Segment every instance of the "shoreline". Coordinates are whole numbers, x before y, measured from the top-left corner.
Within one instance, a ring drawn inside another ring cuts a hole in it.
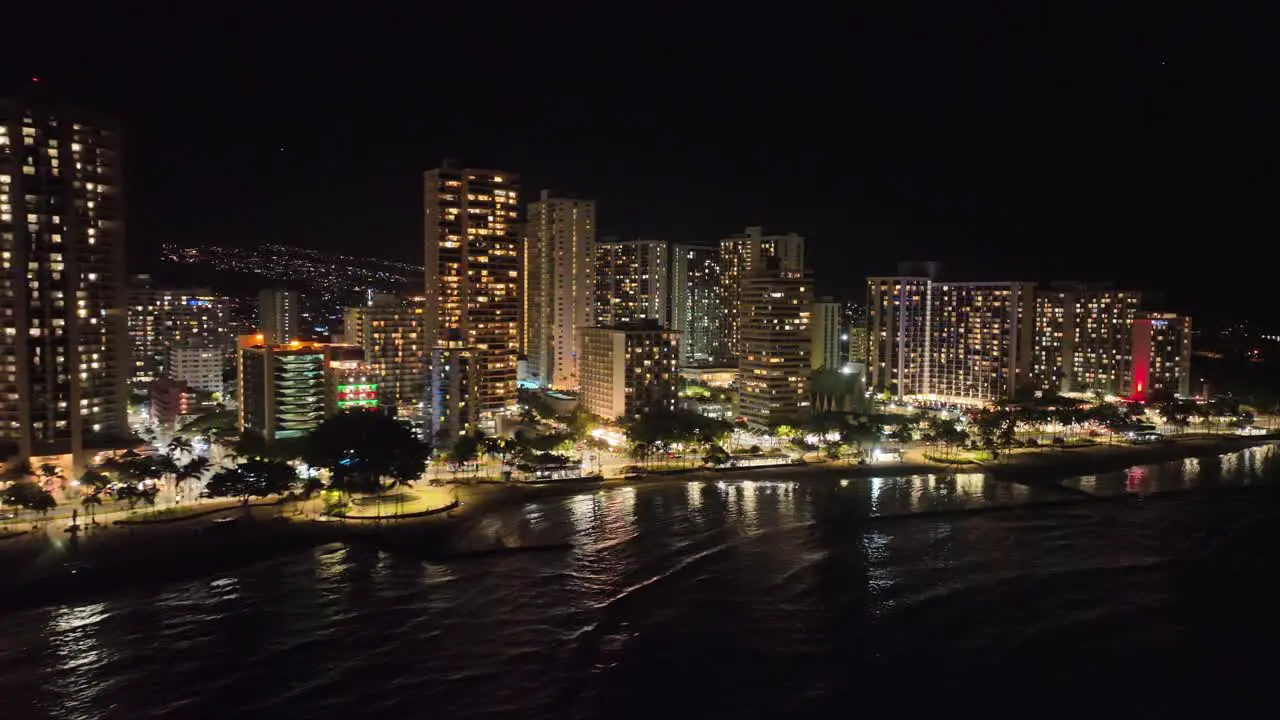
[[[1069,477],[1120,471],[1132,466],[1227,454],[1251,447],[1276,443],[1274,439],[1217,436],[1140,446],[1097,446],[1059,451],[1015,454],[998,463],[947,466],[906,463],[882,466],[823,463],[721,471],[704,468],[580,483],[571,482],[534,486],[477,485],[460,488],[466,498],[462,507],[433,516],[365,523],[290,519],[277,504],[250,507],[246,521],[229,530],[212,529],[206,517],[217,512],[246,514],[244,507],[233,507],[204,514],[194,522],[179,521],[94,528],[84,538],[10,537],[0,544],[0,571],[7,577],[0,591],[0,608],[32,607],[71,597],[102,595],[118,588],[195,579],[220,571],[271,561],[285,555],[334,544],[357,546],[439,562],[463,560],[479,552],[502,553],[513,549],[459,551],[452,541],[462,531],[493,512],[530,502],[625,487],[644,487],[668,483],[753,481],[765,474],[771,479],[814,481],[927,474],[982,473],[995,480],[1026,485],[1048,485]],[[1081,502],[1124,500],[1124,496],[1081,498]],[[1025,509],[1020,504],[1001,509]]]

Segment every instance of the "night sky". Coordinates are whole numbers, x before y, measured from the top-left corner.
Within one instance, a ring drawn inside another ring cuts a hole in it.
[[[40,19],[59,33],[21,32],[3,49],[6,95],[40,75],[41,91],[121,115],[126,129],[131,254],[141,270],[160,243],[283,243],[421,262],[421,172],[446,157],[521,173],[527,198],[548,186],[597,198],[601,233],[708,242],[752,224],[804,234],[823,292],[860,298],[866,274],[892,274],[898,259],[940,259],[956,279],[1101,279],[1166,291],[1168,307],[1199,313],[1262,315],[1272,312],[1277,203],[1277,9],[1258,17],[1222,17],[1211,3],[1199,14],[1117,8],[1061,15],[950,2],[857,15],[850,10],[783,15],[791,5],[765,4],[759,14],[713,13],[686,3],[627,14],[609,4],[564,13],[546,4],[504,18],[505,4],[486,4],[462,16],[423,3],[417,15],[319,18],[314,14],[103,16],[61,31],[68,12]]]

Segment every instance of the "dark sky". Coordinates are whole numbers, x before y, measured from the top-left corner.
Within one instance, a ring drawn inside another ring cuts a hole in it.
[[[1266,15],[1225,17],[1212,3],[1191,14],[1170,5],[1053,13],[976,3],[937,3],[858,14],[840,5],[787,15],[790,5],[764,4],[761,12],[699,10],[695,4],[585,5],[567,12],[546,4],[505,17],[505,4],[476,4],[465,14],[423,2],[414,15],[320,17],[315,13],[93,17],[64,34],[26,33],[2,50],[10,87],[37,73],[48,91],[120,114],[126,126],[131,246],[140,263],[162,242],[251,244],[277,242],[421,261],[421,175],[445,157],[521,173],[527,198],[548,185],[597,199],[602,233],[709,242],[752,223],[806,234],[821,290],[860,297],[865,274],[892,274],[898,258],[939,258],[961,279],[1106,279],[1166,291],[1169,306],[1203,313],[1270,312],[1280,190],[1276,169],[1280,56],[1276,5]]]

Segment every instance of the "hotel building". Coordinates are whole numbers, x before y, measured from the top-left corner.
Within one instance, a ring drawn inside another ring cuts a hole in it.
[[[848,362],[866,365],[868,354],[868,332],[867,313],[865,307],[857,303],[849,302],[844,305],[844,331],[848,336],[844,343]]]
[[[237,372],[239,391],[239,429],[241,433],[253,433],[268,442],[303,437],[315,429],[326,416],[351,407],[376,407],[377,381],[364,363],[362,347],[352,345],[293,342],[286,344],[262,344],[255,335],[242,338],[238,355]]]
[[[226,353],[223,349],[195,345],[190,346],[174,346],[169,348],[166,366],[166,376],[172,380],[185,385],[194,391],[212,394],[221,394],[224,390],[223,376]]]
[[[668,265],[669,245],[666,241],[650,240],[621,241],[610,240],[596,243],[594,325],[601,327],[650,322],[655,322],[664,327],[668,326],[669,272]]]
[[[547,190],[543,190],[539,200],[529,205],[523,260],[523,306],[522,349],[527,358],[529,374],[540,383],[558,389],[576,389],[579,384],[577,349],[580,329],[591,325],[596,277],[595,257],[596,207],[593,200],[554,196]]]
[[[371,373],[379,378],[380,403],[385,407],[394,408],[398,416],[412,418],[421,415],[421,408],[426,399],[426,388],[430,355],[426,339],[426,316],[425,297],[403,298],[394,295],[374,294],[365,306],[347,309],[344,314],[344,339],[346,343],[362,347]]]
[[[1066,392],[1088,392],[1097,391],[1116,396],[1125,396],[1132,392],[1132,323],[1141,300],[1140,293],[1078,283],[1056,283],[1037,291],[1033,381],[1038,389]]]
[[[980,404],[1012,397],[1020,387],[1030,384],[1035,310],[1034,284],[1021,282],[992,282],[970,283],[936,282],[924,276],[904,277],[874,277],[868,279],[868,351],[870,386],[898,398],[915,398],[944,403]]]
[[[1034,284],[1021,282],[946,283],[931,283],[923,392],[924,399],[961,404],[983,404],[1013,397],[1018,389],[1030,384],[1034,322]]]
[[[812,335],[811,358],[811,368],[816,369],[826,368],[836,371],[846,364],[845,354],[841,352],[842,344],[841,336],[845,334],[842,330],[842,305],[829,298],[824,298],[813,303],[810,326]]]
[[[166,365],[171,349],[177,347],[198,347],[215,349],[228,360],[235,345],[229,301],[206,289],[167,289],[151,287],[147,276],[138,276],[128,294],[128,328],[132,353],[131,380],[136,383],[147,383],[171,374]]]
[[[652,411],[675,411],[678,394],[680,332],[663,329],[651,322],[609,327],[591,327],[583,330],[581,355],[582,379],[580,402],[591,414],[610,420],[622,418],[633,420]]]
[[[765,262],[741,283],[739,306],[741,355],[739,378],[739,412],[751,425],[762,428],[797,422],[807,417],[811,406],[810,394],[811,350],[812,340],[810,324],[813,301],[812,279],[807,271],[784,269],[777,258]]]
[[[269,343],[285,343],[302,338],[300,317],[301,299],[296,291],[280,289],[265,289],[259,292],[259,330],[264,336],[264,340]]]
[[[478,422],[490,422],[495,415],[512,410],[516,403],[517,358],[519,350],[520,276],[519,178],[504,171],[452,167],[449,163],[424,173],[425,237],[426,336],[428,348],[466,349],[471,355],[475,383],[466,395],[449,396],[449,402],[475,405],[471,408],[448,407],[441,411],[451,416],[474,418]]]
[[[1152,391],[1167,391],[1184,397],[1190,394],[1191,321],[1189,317],[1168,313],[1140,312],[1135,316],[1132,326],[1132,395],[1138,399],[1145,399]]]
[[[0,275],[0,441],[13,445],[17,459],[69,456],[72,469],[82,467],[93,449],[112,446],[128,433],[126,414],[130,348],[127,334],[124,215],[120,132],[114,122],[101,116],[65,108],[44,107],[16,100],[0,100]]]
[[[868,281],[867,322],[867,355],[870,387],[895,397],[915,396],[924,393],[927,369],[930,295],[931,281],[926,277],[870,277]]]
[[[729,310],[725,300],[723,280],[723,262],[718,248],[710,246],[688,245],[674,245],[672,251],[671,276],[671,327],[681,333],[681,365],[711,364],[731,357],[726,336],[726,320]]]
[[[766,259],[776,260],[778,270],[794,272],[804,272],[804,238],[794,233],[765,235],[761,226],[746,227],[744,232],[720,240],[720,251],[722,266],[722,281],[724,302],[729,311],[725,317],[725,334],[729,352],[735,357],[741,356],[743,350],[739,326],[741,321],[738,312],[742,295],[742,286],[746,279],[754,275],[765,266]]]

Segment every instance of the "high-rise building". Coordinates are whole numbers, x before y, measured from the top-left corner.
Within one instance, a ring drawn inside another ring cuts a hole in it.
[[[1131,335],[1133,322],[1141,301],[1140,292],[1086,287],[1077,296],[1077,306],[1074,315],[1074,339],[1070,361],[1072,372],[1067,389],[1078,391],[1099,391],[1111,395],[1123,396],[1131,391],[1129,380],[1132,374],[1132,349],[1128,339]]]
[[[776,259],[778,270],[799,272],[804,270],[804,238],[794,233],[770,235],[765,235],[761,226],[746,227],[744,232],[720,240],[720,252],[723,270],[722,279],[724,302],[729,310],[725,318],[725,334],[730,353],[737,358],[742,352],[738,311],[741,298],[741,287],[744,281],[758,272],[769,258]]]
[[[427,302],[427,344],[429,348],[469,349],[474,369],[474,385],[466,395],[450,396],[449,402],[475,404],[475,409],[448,408],[448,415],[486,421],[515,407],[520,313],[520,265],[519,188],[517,176],[502,171],[455,167],[448,163],[424,174],[425,234],[425,283]]]
[[[670,297],[668,260],[669,248],[667,241],[639,240],[631,241],[603,240],[596,244],[594,326],[612,326],[653,321],[664,327],[668,325],[668,302]]]
[[[924,393],[928,347],[930,282],[926,276],[868,277],[867,321],[869,386],[897,397],[916,395]]]
[[[301,339],[301,323],[300,319],[301,301],[298,292],[284,289],[265,289],[259,292],[259,329],[267,343],[284,343]]]
[[[931,284],[928,329],[926,340],[926,372],[923,391],[924,398],[949,403],[980,404],[1013,397],[1018,389],[1030,385],[1034,320],[1034,283],[1002,282],[957,283],[945,282]]]
[[[1033,381],[1037,388],[1051,391],[1080,392],[1097,391],[1122,397],[1130,393],[1132,334],[1132,322],[1140,302],[1140,293],[1078,283],[1055,283],[1037,291],[1033,371]]]
[[[370,297],[365,306],[347,309],[344,314],[344,339],[346,343],[361,346],[371,372],[379,377],[380,404],[395,409],[399,417],[417,417],[425,400],[430,354],[426,339],[426,314],[425,297],[404,298],[394,295],[378,294]]]
[[[978,404],[1012,397],[1019,388],[1031,386],[1035,303],[1034,284],[1019,282],[936,282],[925,276],[868,277],[868,367],[871,387],[899,398],[910,397],[949,403]]]
[[[723,281],[723,264],[718,247],[693,245],[674,245],[672,249],[671,272],[671,328],[681,332],[681,365],[710,364],[730,358],[726,328],[726,318],[730,308],[726,305]]]
[[[470,348],[456,347],[435,347],[432,352],[430,371],[427,429],[429,436],[434,439],[449,441],[477,426],[479,422],[479,404],[468,401],[478,382],[478,371],[475,353]]]
[[[170,347],[166,364],[166,375],[169,379],[182,384],[194,391],[221,394],[223,390],[223,378],[225,355],[224,349],[195,345]]]
[[[121,171],[121,138],[115,123],[103,117],[65,108],[43,107],[14,100],[0,101],[0,283],[0,437],[0,441],[15,444],[18,457],[69,455],[72,466],[83,466],[90,451],[127,435],[126,409],[129,350],[125,304],[125,234]]]
[[[577,349],[579,345],[578,332],[592,323],[592,305],[595,288],[595,201],[555,196],[543,189],[539,200],[529,205],[525,242],[523,280],[524,324],[522,336],[530,374],[543,384],[560,389],[576,389],[579,384]]]
[[[826,368],[836,371],[845,365],[847,355],[841,352],[842,343],[841,336],[847,334],[842,331],[842,305],[831,298],[827,297],[813,303],[810,324],[812,342],[810,360],[812,369]]]
[[[304,437],[317,427],[326,416],[349,407],[376,406],[377,380],[363,363],[363,351],[358,345],[326,344],[295,341],[285,344],[263,344],[252,335],[241,339],[237,367],[240,433],[253,433],[267,442]]]
[[[843,339],[845,354],[848,362],[866,366],[868,355],[868,335],[867,312],[865,307],[859,303],[849,302],[844,305],[843,311],[844,315],[843,325],[845,337]]]
[[[1132,395],[1140,400],[1157,391],[1167,391],[1183,397],[1190,396],[1191,318],[1170,313],[1142,312],[1136,315],[1132,324]]]
[[[592,414],[609,419],[625,418],[633,420],[645,414],[657,411],[674,411],[676,407],[679,372],[679,332],[664,329],[651,321],[612,327],[594,327],[583,330],[581,355],[582,379],[580,402]]]
[[[228,360],[235,346],[229,302],[226,298],[218,297],[210,289],[171,289],[152,287],[147,276],[137,276],[128,292],[128,325],[132,355],[131,380],[136,383],[146,383],[171,374],[165,364],[170,355],[170,349],[176,347],[202,347],[218,349]]]
[[[757,427],[774,427],[803,420],[810,412],[811,332],[810,324],[813,301],[812,279],[807,271],[781,269],[777,258],[765,262],[742,282],[739,309],[742,354],[739,375],[739,410],[749,423]]]

